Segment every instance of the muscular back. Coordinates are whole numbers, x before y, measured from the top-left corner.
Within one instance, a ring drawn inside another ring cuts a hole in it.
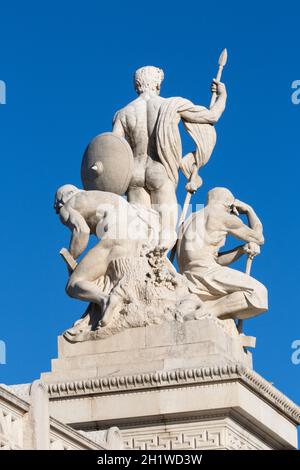
[[[110,213],[114,212],[124,214],[129,207],[127,201],[121,197],[115,194],[101,191],[79,191],[66,203],[61,212],[62,222],[69,226],[72,231],[75,225],[77,231],[82,231],[88,227],[91,233],[96,234],[96,230],[99,222],[103,220],[105,213]]]
[[[227,232],[225,227],[222,221],[224,212],[217,209],[210,209],[206,206],[205,208],[193,214],[187,219],[181,232],[177,251],[177,255],[180,271],[192,261],[208,261],[212,262],[216,260],[218,255],[219,249],[225,244]]]
[[[158,160],[155,138],[155,129],[160,107],[165,99],[157,95],[144,95],[139,97],[117,113],[114,125],[113,131],[124,135],[128,141],[133,151],[135,159],[144,160],[148,157],[150,157],[154,160]]]
[[[184,224],[183,229],[180,234],[180,238],[178,244],[177,255],[180,271],[183,272],[187,267],[190,262],[209,263],[217,261],[220,248],[224,246],[227,235],[231,235],[236,238],[248,242],[253,242],[260,245],[264,243],[261,223],[250,206],[249,207],[252,213],[252,224],[254,219],[256,227],[247,226],[239,217],[228,210],[225,205],[212,203],[207,205],[204,209],[191,215]]]

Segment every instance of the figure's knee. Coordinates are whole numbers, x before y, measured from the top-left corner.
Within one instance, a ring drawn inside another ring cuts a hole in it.
[[[263,284],[256,280],[253,280],[254,282],[253,286],[254,288],[252,293],[253,303],[257,309],[263,312],[268,310],[268,291],[266,287]]]
[[[78,283],[79,279],[73,274],[72,274],[69,279],[65,289],[67,294],[71,297],[74,298],[76,298],[76,294],[78,286]]]
[[[263,284],[259,283],[260,287],[260,293],[259,295],[261,307],[264,311],[268,310],[268,291],[266,287]]]

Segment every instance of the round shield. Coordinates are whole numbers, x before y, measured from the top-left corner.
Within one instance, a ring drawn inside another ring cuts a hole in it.
[[[111,132],[107,132],[99,135],[93,139],[86,149],[83,157],[81,169],[81,179],[85,190],[99,190],[114,193],[120,195],[124,194],[127,190],[132,176],[134,162],[131,147],[125,139]]]

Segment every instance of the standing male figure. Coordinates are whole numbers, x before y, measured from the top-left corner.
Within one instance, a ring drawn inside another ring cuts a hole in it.
[[[263,285],[248,274],[226,267],[246,253],[254,256],[260,253],[260,245],[264,244],[263,228],[261,223],[251,206],[234,198],[231,192],[225,188],[215,188],[208,192],[207,204],[204,209],[192,214],[185,222],[179,235],[177,250],[177,256],[180,272],[188,278],[194,285],[194,291],[207,305],[209,311],[220,319],[233,318],[242,319],[258,315],[268,309],[267,290]],[[247,243],[227,252],[219,252],[220,248],[225,245],[227,235],[231,235],[238,239],[245,241]],[[249,225],[244,224],[238,216],[240,214],[246,214]]]
[[[127,193],[129,202],[152,206],[159,212],[161,223],[161,244],[169,247],[176,239],[176,226],[178,213],[176,191],[178,180],[178,171],[180,167],[188,179],[193,173],[194,165],[199,168],[207,162],[213,150],[216,139],[215,130],[213,126],[219,119],[225,108],[226,100],[226,89],[224,84],[214,81],[212,87],[212,91],[216,91],[218,97],[211,109],[195,105],[188,100],[180,97],[164,98],[160,96],[160,90],[164,75],[161,69],[151,66],[147,66],[136,70],[134,78],[135,89],[139,96],[133,101],[116,113],[113,126],[113,133],[125,138],[129,143],[133,152],[134,160],[134,169]],[[196,151],[182,158],[182,152],[181,141],[178,127],[180,119],[196,144]],[[188,188],[194,191],[201,185],[201,179],[195,175]]]

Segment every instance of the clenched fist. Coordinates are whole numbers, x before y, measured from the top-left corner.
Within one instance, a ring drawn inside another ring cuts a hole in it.
[[[224,83],[220,82],[215,79],[213,79],[211,86],[211,91],[212,93],[216,93],[218,96],[222,94],[226,94],[226,88]]]

